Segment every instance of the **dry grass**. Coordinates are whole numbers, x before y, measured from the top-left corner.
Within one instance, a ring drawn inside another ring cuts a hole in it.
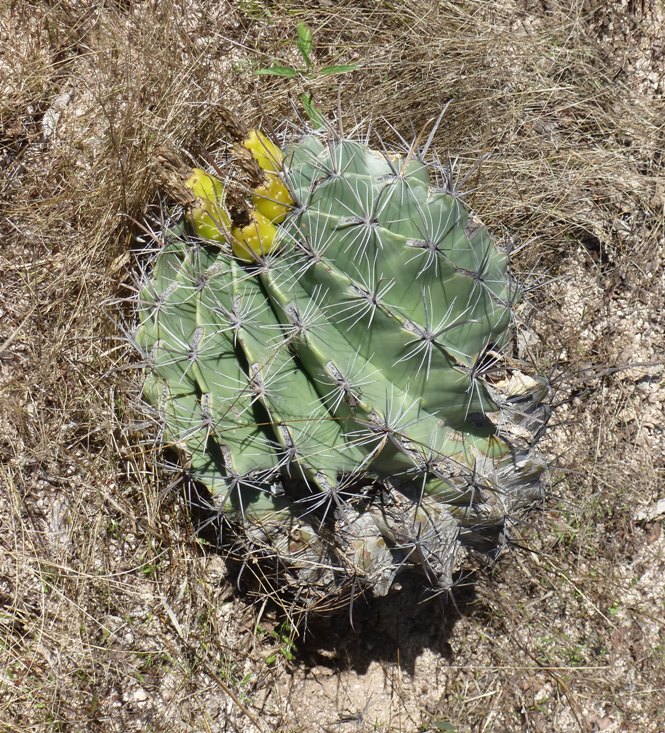
[[[460,731],[663,731],[665,660],[662,518],[635,519],[663,496],[663,366],[602,372],[602,367],[663,361],[664,344],[664,56],[658,29],[665,20],[663,3],[502,2],[342,2],[272,3],[267,0],[127,2],[5,2],[0,10],[0,273],[0,487],[0,729],[10,731],[220,731],[420,730],[449,721]],[[528,244],[516,254],[516,267],[535,284],[528,345],[534,360],[557,376],[561,403],[547,446],[561,468],[549,509],[524,536],[532,552],[516,553],[479,581],[477,597],[444,623],[437,610],[377,608],[343,638],[318,636],[294,666],[264,660],[287,643],[255,628],[257,610],[235,597],[222,560],[198,546],[178,493],[137,427],[131,359],[109,302],[132,277],[131,247],[140,221],[157,198],[152,175],[152,152],[164,142],[199,156],[220,137],[219,109],[228,105],[251,123],[295,118],[292,87],[284,80],[252,77],[252,68],[292,54],[291,39],[299,19],[312,25],[322,64],[361,60],[360,72],[313,85],[323,109],[336,109],[338,90],[348,123],[371,120],[381,137],[411,136],[453,100],[433,147],[442,155],[455,154],[474,191],[468,197],[492,231]]]

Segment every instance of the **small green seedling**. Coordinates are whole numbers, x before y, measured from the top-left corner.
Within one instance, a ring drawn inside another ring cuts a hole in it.
[[[296,44],[303,63],[302,67],[298,68],[277,62],[273,63],[270,67],[258,69],[255,73],[259,75],[277,76],[287,78],[298,78],[307,83],[318,77],[331,76],[351,72],[357,70],[357,64],[351,64],[333,65],[317,68],[313,60],[313,37],[311,29],[305,23],[299,23],[297,27],[297,35]],[[313,100],[313,96],[309,91],[305,91],[300,94],[300,100],[310,121],[316,129],[323,127],[324,119],[322,112]]]
[[[276,641],[276,647],[265,659],[267,666],[273,666],[280,656],[287,662],[292,662],[295,658],[294,650],[295,646],[295,636],[293,627],[287,622],[283,622],[274,630],[267,631],[267,636]]]

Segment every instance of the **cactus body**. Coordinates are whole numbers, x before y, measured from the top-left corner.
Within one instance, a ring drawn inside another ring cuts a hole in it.
[[[219,236],[198,228],[194,215],[170,232],[141,294],[137,342],[150,362],[144,393],[163,418],[165,441],[180,448],[191,476],[205,487],[250,554],[273,557],[284,571],[282,581],[307,606],[334,606],[354,589],[386,594],[398,570],[417,567],[431,586],[448,588],[463,547],[494,553],[504,540],[508,517],[539,500],[544,463],[531,449],[546,420],[544,381],[538,379],[511,391],[491,376],[510,343],[513,308],[520,294],[509,272],[507,259],[452,192],[436,188],[432,169],[416,158],[382,155],[355,141],[310,135],[284,152],[264,137],[253,132],[245,144],[266,173],[266,182],[252,193],[255,209],[245,231],[231,228],[225,218]],[[221,189],[209,186],[212,198],[222,199]]]

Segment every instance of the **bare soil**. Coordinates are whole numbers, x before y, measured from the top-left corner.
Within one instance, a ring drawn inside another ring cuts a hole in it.
[[[661,1],[602,3],[518,0],[283,2],[266,0],[24,1],[0,4],[0,709],[0,731],[84,732],[322,731],[334,733],[444,731],[627,731],[661,733],[665,728],[665,437],[665,263],[665,7]],[[469,567],[452,596],[428,601],[410,580],[397,595],[355,608],[352,616],[315,623],[295,642],[272,608],[237,589],[236,575],[222,556],[197,540],[177,481],[168,470],[137,397],[141,377],[124,330],[131,318],[138,238],[161,202],[154,171],[155,151],[165,144],[199,161],[219,147],[224,108],[269,132],[301,126],[300,81],[256,76],[254,70],[275,60],[296,63],[293,39],[300,20],[314,29],[317,64],[359,63],[358,72],[311,81],[314,97],[330,116],[341,110],[345,128],[371,126],[387,145],[416,135],[451,102],[431,151],[455,160],[471,206],[499,240],[514,242],[513,267],[530,291],[520,330],[521,350],[556,388],[554,418],[541,447],[553,464],[547,505],[517,525],[518,546],[494,564]]]

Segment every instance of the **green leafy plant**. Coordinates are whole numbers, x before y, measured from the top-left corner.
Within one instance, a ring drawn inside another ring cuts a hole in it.
[[[314,45],[312,31],[305,23],[299,23],[297,27],[297,34],[296,45],[303,63],[301,67],[295,67],[276,62],[269,67],[258,69],[255,73],[259,75],[269,75],[293,79],[297,77],[306,83],[318,77],[332,76],[351,72],[357,70],[357,64],[330,65],[317,68],[313,60]],[[300,94],[301,102],[310,121],[317,130],[324,126],[324,117],[321,111],[314,101],[313,96],[310,92],[305,91]]]
[[[287,662],[293,661],[295,657],[294,650],[297,632],[287,621],[280,623],[274,630],[265,631],[259,627],[259,631],[264,631],[267,636],[275,642],[275,648],[265,657],[265,661],[268,666],[274,666],[280,656]]]

